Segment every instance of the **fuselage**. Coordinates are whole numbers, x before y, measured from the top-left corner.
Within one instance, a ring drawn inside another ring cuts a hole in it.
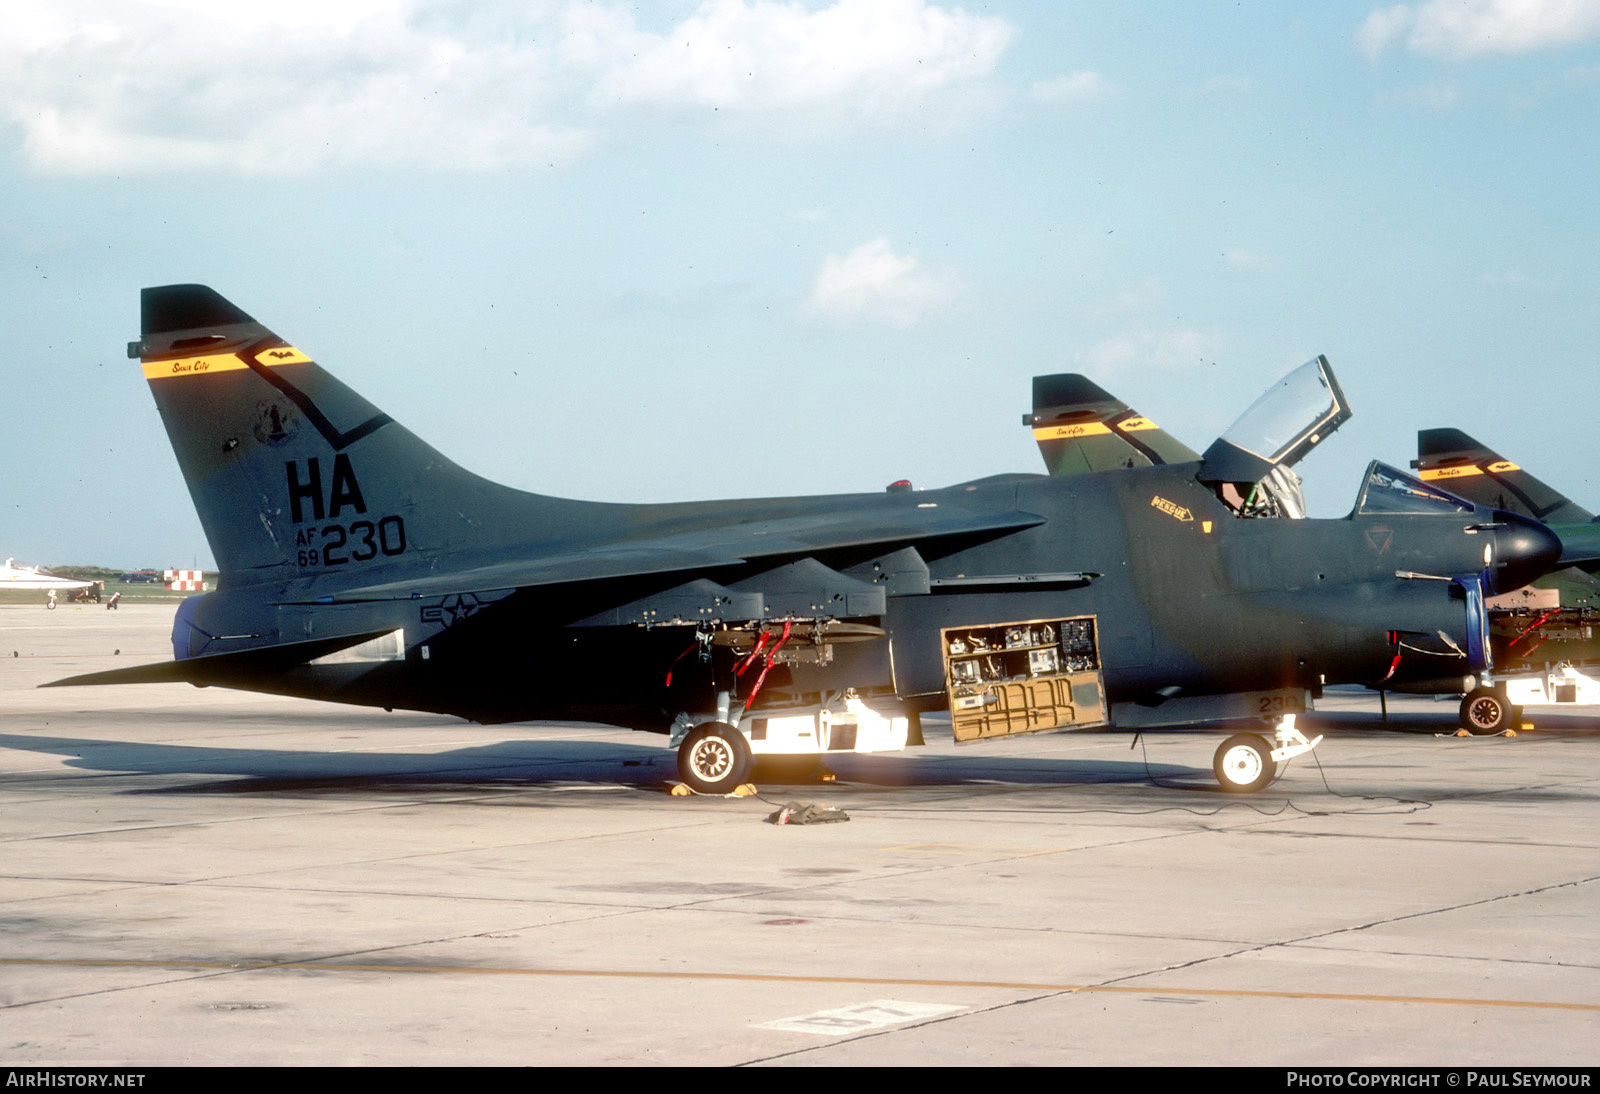
[[[1173,697],[1419,678],[1472,669],[1468,652],[1479,644],[1462,583],[1491,566],[1537,569],[1553,548],[1529,523],[1502,513],[1352,515],[1338,520],[1240,519],[1183,464],[1062,477],[1006,476],[931,491],[630,506],[537,499],[525,528],[497,528],[492,546],[414,544],[398,564],[231,587],[187,602],[174,628],[175,651],[180,659],[362,633],[398,632],[398,658],[314,661],[280,676],[216,682],[319,698],[439,711],[487,722],[580,714],[660,730],[707,685],[687,666],[665,683],[699,630],[812,626],[828,614],[881,626],[883,638],[840,649],[827,664],[792,668],[790,689],[887,691],[928,708],[942,703],[945,683],[939,634],[947,628],[1005,621],[1095,617],[1106,691],[1114,703],[1157,702]],[[900,550],[919,516],[984,524],[986,515],[1017,512],[1039,518],[1026,528],[911,540],[927,580],[884,584],[880,611],[849,617],[841,597],[808,612],[790,605],[765,619],[627,623],[617,606],[648,604],[691,578],[727,588],[803,559],[839,576]],[[761,555],[735,565],[415,599],[336,603],[338,587],[454,571],[479,571],[509,557],[615,552],[632,542],[671,543],[718,542]],[[817,528],[847,529],[818,541]],[[550,505],[571,506],[552,519]]]

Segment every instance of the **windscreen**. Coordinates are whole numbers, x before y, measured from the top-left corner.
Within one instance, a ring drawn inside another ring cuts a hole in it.
[[[1385,514],[1469,514],[1474,512],[1474,505],[1434,487],[1409,474],[1376,461],[1369,465],[1367,476],[1357,500],[1355,512],[1362,515]]]

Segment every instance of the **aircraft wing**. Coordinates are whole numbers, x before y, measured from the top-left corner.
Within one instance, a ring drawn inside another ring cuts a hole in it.
[[[940,508],[934,503],[898,513],[854,512],[783,517],[615,543],[558,554],[508,561],[456,571],[444,571],[416,578],[357,587],[316,596],[305,602],[331,603],[424,598],[739,566],[757,558],[813,554],[822,551],[879,544],[904,544],[957,535],[1016,531],[1043,523],[1044,517],[1024,512],[974,512]]]
[[[1068,475],[1169,463],[1197,462],[1201,456],[1081,374],[1057,374],[1033,377],[1033,411],[1022,420],[1031,427],[1050,475]]]
[[[747,560],[717,551],[700,551],[642,546],[602,549],[505,562],[456,571],[446,571],[421,577],[358,587],[314,598],[307,603],[331,603],[422,598],[654,574],[741,564]]]

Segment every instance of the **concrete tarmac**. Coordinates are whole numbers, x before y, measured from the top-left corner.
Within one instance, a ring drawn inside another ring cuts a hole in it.
[[[176,685],[35,690],[48,679],[169,658],[170,606],[127,605],[121,609],[0,605],[0,1064],[119,1067],[198,1064],[370,1064],[1578,1066],[1594,1065],[1600,1004],[1600,730],[1591,717],[1532,709],[1516,738],[1452,738],[1454,703],[1392,699],[1387,729],[1369,696],[1336,697],[1303,723],[1329,738],[1264,792],[1246,799],[1216,791],[1209,764],[1221,733],[1074,733],[955,748],[945,722],[929,721],[930,747],[884,756],[838,757],[836,784],[763,782],[761,799],[672,798],[675,763],[662,738],[593,725],[480,727],[443,719]],[[763,818],[792,798],[843,807],[849,823],[777,828]]]

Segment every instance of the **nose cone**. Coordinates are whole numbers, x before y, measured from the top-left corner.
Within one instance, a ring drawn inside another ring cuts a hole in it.
[[[1555,566],[1562,553],[1562,539],[1547,526],[1537,521],[1504,511],[1495,511],[1495,521],[1502,526],[1493,530],[1493,558],[1487,572],[1491,591],[1496,594],[1508,592],[1526,585],[1547,573]]]

